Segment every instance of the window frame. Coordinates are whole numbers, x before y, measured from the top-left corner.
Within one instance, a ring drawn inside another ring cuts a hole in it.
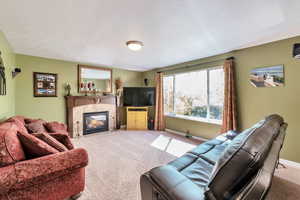
[[[218,69],[223,69],[223,66],[221,65],[219,66],[211,67],[202,69],[185,72],[181,72],[172,74],[164,75],[163,78],[168,77],[173,77],[173,92],[174,94],[172,99],[173,109],[172,107],[173,113],[165,113],[164,111],[164,116],[170,117],[172,118],[176,118],[194,121],[202,122],[220,125],[222,124],[222,118],[221,120],[215,119],[211,119],[210,116],[210,106],[211,108],[210,101],[210,97],[209,93],[210,89],[210,74],[209,76],[210,71]],[[176,87],[175,80],[176,75],[181,74],[193,72],[198,72],[201,71],[206,71],[207,79],[207,114],[206,118],[200,117],[189,116],[177,114],[173,111],[175,111],[175,101]],[[224,105],[223,103],[223,105],[222,108]]]

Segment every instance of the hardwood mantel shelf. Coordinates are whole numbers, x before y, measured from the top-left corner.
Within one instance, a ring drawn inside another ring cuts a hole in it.
[[[73,108],[75,107],[92,104],[109,104],[116,105],[116,97],[113,95],[108,95],[104,96],[65,96],[66,102],[66,116],[67,120],[68,130],[70,137],[74,138],[73,131]]]

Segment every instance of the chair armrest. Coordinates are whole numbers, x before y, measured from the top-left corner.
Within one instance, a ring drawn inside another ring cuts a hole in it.
[[[57,153],[30,160],[19,162],[15,164],[16,175],[18,183],[14,186],[17,188],[22,188],[34,185],[43,183],[54,179],[61,176],[71,173],[75,170],[87,166],[88,162],[88,156],[87,151],[81,148],[72,150],[58,153]]]
[[[204,188],[200,187],[199,187],[195,184],[189,179],[176,170],[174,167],[167,165],[165,166],[155,168],[150,171],[150,176],[159,187],[159,190],[164,192],[163,196],[167,196],[169,200],[170,199],[177,199],[198,200],[203,200],[205,199],[204,194]]]

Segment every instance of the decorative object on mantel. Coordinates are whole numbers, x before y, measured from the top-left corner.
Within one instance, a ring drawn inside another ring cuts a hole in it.
[[[250,83],[255,87],[274,87],[283,86],[284,84],[284,66],[282,65],[275,65],[277,66],[272,66],[268,67],[258,68],[251,70],[250,77]]]
[[[99,67],[87,66],[82,65],[78,65],[78,92],[81,93],[85,93],[86,97],[88,93],[96,94],[99,93],[111,93],[112,91],[112,69]]]
[[[12,78],[15,78],[20,72],[21,74],[21,68],[16,68],[18,67],[14,68],[14,70],[12,72]]]
[[[67,92],[67,96],[71,96],[71,87],[70,83],[66,83],[65,85],[65,89]]]
[[[5,69],[3,61],[1,57],[1,50],[0,53],[0,95],[6,95],[6,80],[5,73]]]
[[[57,74],[49,73],[34,72],[33,74],[34,80],[34,97],[57,97]]]

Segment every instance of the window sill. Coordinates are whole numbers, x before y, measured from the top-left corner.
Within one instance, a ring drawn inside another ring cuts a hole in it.
[[[208,123],[212,124],[221,125],[222,125],[222,121],[220,120],[216,120],[203,118],[188,116],[180,115],[170,114],[166,114],[163,116],[174,118],[183,119],[193,121]]]

